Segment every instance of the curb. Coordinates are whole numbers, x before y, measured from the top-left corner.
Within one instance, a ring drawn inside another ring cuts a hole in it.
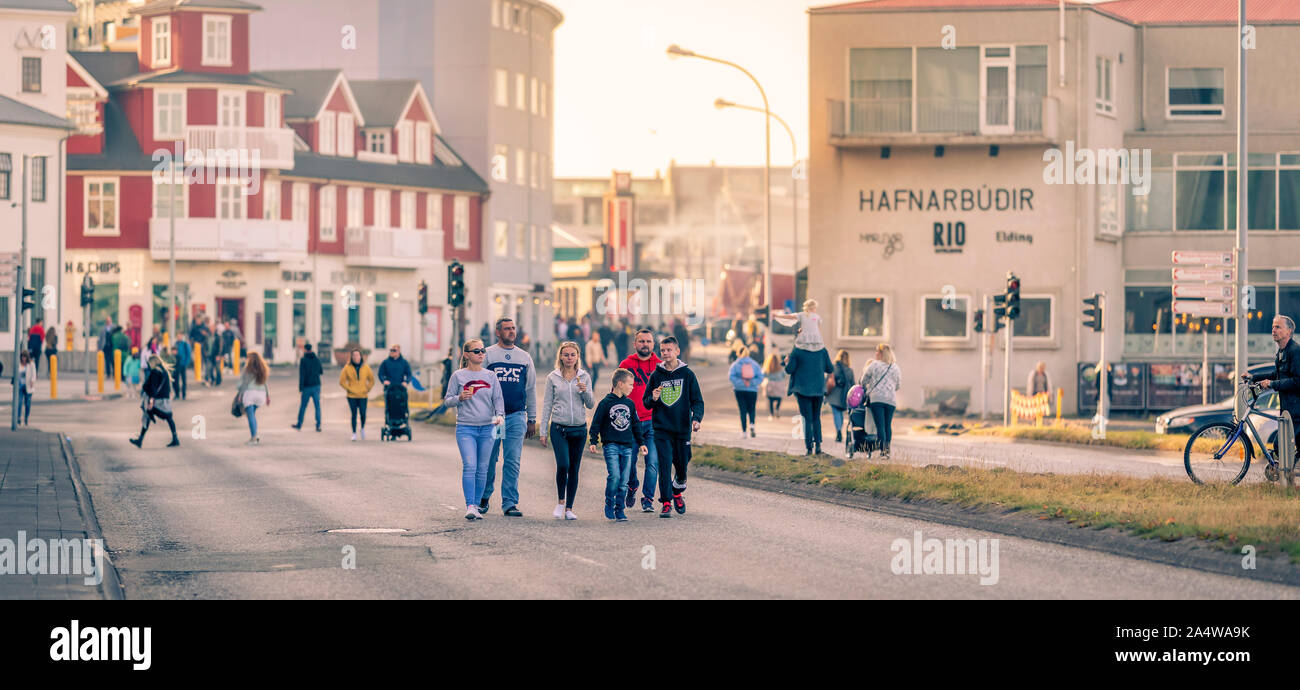
[[[106,543],[96,517],[92,499],[81,478],[79,466],[69,438],[60,432],[58,436],[65,460],[68,465],[78,501],[79,509],[90,539],[98,539],[103,548],[102,555],[104,562],[104,576],[100,587],[106,600],[126,600],[124,587],[120,580],[116,567],[111,560]]]
[[[940,503],[904,501],[900,499],[876,497],[829,487],[801,484],[775,478],[749,475],[701,464],[692,470],[695,476],[736,486],[772,492],[900,517],[989,532],[1089,550],[1217,574],[1300,587],[1300,569],[1293,566],[1285,555],[1272,557],[1258,556],[1253,570],[1243,569],[1241,552],[1215,550],[1185,539],[1175,542],[1166,542],[1135,537],[1113,528],[1099,529],[1074,527],[1056,520],[1042,520],[1014,511],[996,512],[967,509]]]

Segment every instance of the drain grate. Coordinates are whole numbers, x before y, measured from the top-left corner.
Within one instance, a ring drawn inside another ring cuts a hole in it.
[[[404,528],[340,528],[336,529],[325,530],[328,533],[367,534],[402,533],[409,531]]]

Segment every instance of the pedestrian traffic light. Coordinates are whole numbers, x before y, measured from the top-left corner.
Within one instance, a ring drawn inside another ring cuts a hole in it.
[[[1020,310],[1020,279],[1014,273],[1008,272],[1007,277],[1006,308],[1006,317],[1013,320],[1018,318]]]
[[[21,307],[22,311],[33,309],[35,305],[34,300],[35,290],[24,287],[22,288]]]
[[[86,276],[81,286],[80,305],[84,307],[89,306],[93,306],[94,300],[94,283],[90,276]]]
[[[452,307],[458,307],[463,306],[465,299],[464,266],[458,261],[453,261],[448,267],[448,305]]]
[[[427,285],[425,281],[421,281],[418,290],[418,312],[422,315],[426,314],[428,310],[428,300]]]
[[[1085,320],[1083,325],[1097,332],[1103,332],[1103,303],[1101,294],[1094,293],[1092,297],[1082,300],[1085,305],[1091,308],[1085,308],[1083,312]]]
[[[981,309],[975,311],[973,315],[974,325],[974,332],[979,333],[983,333],[985,329],[984,327],[985,311]]]

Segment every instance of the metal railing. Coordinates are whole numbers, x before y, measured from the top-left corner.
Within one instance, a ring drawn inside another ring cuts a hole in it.
[[[863,137],[894,134],[943,133],[976,135],[981,133],[980,117],[981,109],[988,109],[988,119],[992,122],[1008,122],[1008,101],[990,101],[979,99],[943,98],[909,98],[886,98],[882,99],[869,99],[829,100],[830,133],[832,137],[842,138]],[[1015,104],[1014,129],[1015,133],[1035,133],[1044,131],[1044,113],[1046,98],[1030,98],[1022,96]]]

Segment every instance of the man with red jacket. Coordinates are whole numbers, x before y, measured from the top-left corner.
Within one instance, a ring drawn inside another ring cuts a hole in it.
[[[654,512],[653,496],[658,482],[658,454],[654,443],[651,411],[644,406],[643,399],[647,382],[661,361],[654,353],[655,343],[653,332],[649,329],[643,328],[636,333],[634,343],[635,351],[623,360],[619,366],[632,372],[634,377],[634,386],[629,396],[635,403],[645,446],[648,452],[644,457],[645,467],[641,506],[643,512]],[[635,504],[638,485],[636,467],[638,455],[634,454],[629,474],[630,478],[626,495],[626,507],[631,508]]]

